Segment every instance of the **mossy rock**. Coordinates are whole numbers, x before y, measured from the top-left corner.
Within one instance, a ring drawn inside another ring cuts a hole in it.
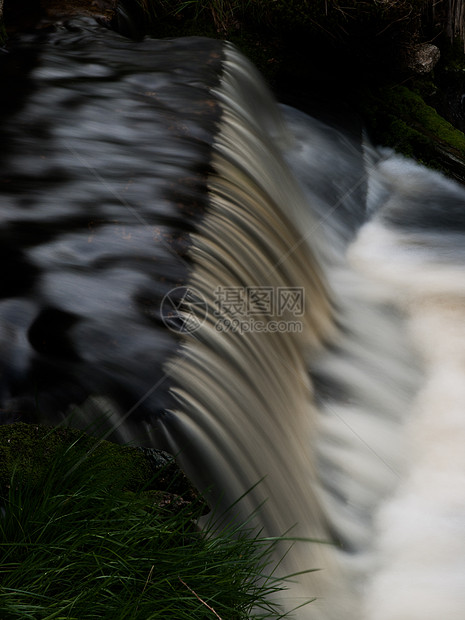
[[[375,142],[391,147],[405,155],[414,158],[425,165],[439,170],[461,182],[465,182],[465,135],[440,116],[434,108],[426,104],[419,93],[400,85],[388,85],[363,92],[361,107],[362,113],[368,124]]]
[[[147,501],[151,504],[156,504],[175,510],[189,503],[199,503],[198,493],[177,466],[173,458],[163,451],[118,445],[108,441],[101,441],[79,430],[63,427],[53,427],[20,423],[0,426],[0,497],[6,497],[12,484],[16,486],[26,485],[38,489],[49,474],[51,469],[66,463],[66,467],[78,467],[90,476],[99,476],[99,483],[126,492],[147,494]],[[63,476],[68,475],[69,471],[63,471]]]

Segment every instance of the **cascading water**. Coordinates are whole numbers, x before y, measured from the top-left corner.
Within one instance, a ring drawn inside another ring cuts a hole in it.
[[[254,68],[231,45],[202,39],[130,42],[83,19],[40,38],[23,37],[3,60],[2,84],[10,84],[10,97],[2,103],[1,236],[5,273],[0,300],[1,393],[4,422],[45,420],[57,423],[71,413],[73,423],[84,425],[110,413],[110,430],[116,439],[172,449],[196,484],[209,492],[218,509],[226,509],[242,497],[227,518],[250,518],[270,537],[286,533],[296,541],[276,548],[282,574],[312,571],[295,577],[282,601],[287,609],[313,598],[317,599],[295,612],[295,618],[386,620],[462,620],[465,610],[464,399],[463,384],[465,343],[463,246],[465,191],[441,176],[318,121],[288,107],[276,105]],[[21,64],[21,78],[11,76]]]

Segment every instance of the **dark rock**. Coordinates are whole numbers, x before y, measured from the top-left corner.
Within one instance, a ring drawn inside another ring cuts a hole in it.
[[[440,51],[438,47],[432,44],[427,43],[423,43],[415,46],[410,52],[408,62],[408,67],[418,74],[425,74],[432,71],[439,60],[440,56]]]

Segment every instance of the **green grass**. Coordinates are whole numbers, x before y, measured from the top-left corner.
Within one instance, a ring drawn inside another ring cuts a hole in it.
[[[216,533],[211,529],[201,534],[194,524],[203,507],[190,504],[176,513],[150,501],[151,493],[126,491],[123,478],[110,476],[97,450],[89,453],[79,440],[54,455],[48,468],[31,484],[25,482],[18,469],[12,473],[9,488],[0,499],[0,620],[21,619],[41,620],[140,619],[206,620],[210,618],[229,620],[248,618],[284,618],[268,597],[285,586],[267,574],[271,543],[236,527]]]

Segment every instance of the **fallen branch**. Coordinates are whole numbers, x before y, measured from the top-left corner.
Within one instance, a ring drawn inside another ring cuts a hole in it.
[[[178,577],[180,582],[204,605],[220,620],[222,620],[221,618],[215,610],[210,606],[192,589],[179,577]]]

